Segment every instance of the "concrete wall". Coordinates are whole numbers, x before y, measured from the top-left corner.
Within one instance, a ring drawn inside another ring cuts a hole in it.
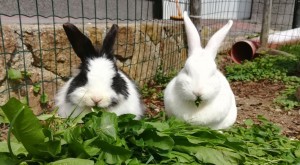
[[[10,16],[15,15],[19,13],[30,16],[34,16],[38,14],[45,17],[50,17],[54,14],[59,17],[65,17],[69,16],[77,18],[81,17],[94,18],[105,19],[103,18],[116,19],[116,18],[123,19],[137,20],[144,19],[153,19],[157,15],[153,11],[156,6],[161,1],[147,0],[36,0],[19,0],[19,5],[17,0],[0,0],[0,14],[4,14]]]
[[[99,20],[104,20],[107,18],[111,20],[139,20],[144,19],[151,20],[155,18],[162,19],[162,0],[19,0],[19,5],[17,0],[0,0],[0,13],[4,22],[11,22],[18,23],[18,17],[4,17],[9,16],[18,15],[18,13],[28,16],[34,16],[39,15],[49,18],[41,19],[42,23],[52,22],[52,16],[54,15],[61,18],[65,18],[69,17],[77,19],[77,22],[81,21],[84,16],[92,21],[95,17]],[[272,28],[279,30],[290,29],[293,24],[294,6],[295,0],[273,0],[272,17]],[[252,4],[251,21],[261,24],[262,20],[264,0],[252,0]],[[35,23],[36,17],[30,18],[27,17],[22,20],[23,24],[27,22],[31,23]],[[211,2],[220,3],[224,1],[215,0],[208,2],[203,0],[203,3],[213,3]],[[249,0],[234,0],[245,2],[250,5]],[[227,12],[232,12],[228,9],[221,9]],[[233,4],[237,3],[231,0],[229,2]],[[67,22],[64,19],[60,22]],[[210,11],[214,13],[218,11]],[[59,18],[55,19],[59,22]],[[219,15],[214,18],[220,17]]]

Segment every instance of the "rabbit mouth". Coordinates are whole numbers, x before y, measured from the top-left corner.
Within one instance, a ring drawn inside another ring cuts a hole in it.
[[[106,111],[107,111],[107,108],[95,106],[91,107],[88,108],[90,108],[92,112]]]
[[[112,99],[110,103],[108,104],[102,105],[104,104],[94,103],[93,105],[87,106],[88,108],[101,109],[107,109],[117,106],[119,103],[120,102],[116,99]]]
[[[199,107],[200,103],[201,105],[202,100],[200,96],[197,96],[195,101],[194,102],[197,107]]]

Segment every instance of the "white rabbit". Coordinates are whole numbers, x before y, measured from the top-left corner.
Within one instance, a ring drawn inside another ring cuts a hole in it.
[[[67,116],[75,117],[81,113],[88,113],[91,109],[91,107],[96,107],[107,108],[109,112],[113,112],[118,115],[130,113],[136,115],[136,119],[140,119],[144,113],[144,107],[141,102],[139,94],[135,85],[123,72],[118,69],[115,62],[115,58],[113,54],[113,48],[118,30],[118,25],[113,25],[103,41],[102,47],[99,51],[94,48],[90,39],[80,32],[78,28],[72,24],[66,22],[63,27],[74,51],[81,60],[81,64],[79,67],[79,72],[70,79],[61,89],[58,93],[55,100],[58,107],[58,114],[62,117],[69,117]]]
[[[207,126],[213,129],[224,129],[229,127],[235,123],[237,115],[237,111],[235,97],[226,78],[217,68],[215,61],[214,62],[218,49],[229,31],[234,21],[229,20],[227,24],[215,33],[211,38],[205,48],[201,47],[200,37],[195,27],[188,16],[186,12],[184,12],[184,21],[188,44],[188,58],[182,70],[178,74],[167,86],[164,92],[164,98],[165,110],[168,116],[174,116],[194,125],[200,125]]]

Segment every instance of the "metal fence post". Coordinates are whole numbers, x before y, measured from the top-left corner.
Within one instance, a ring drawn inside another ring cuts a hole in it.
[[[293,27],[291,28],[296,28],[300,27],[300,0],[295,0],[294,9],[293,23]]]
[[[192,16],[191,19],[197,29],[198,32],[200,32],[200,24],[201,8],[201,0],[190,0],[190,15],[193,16],[197,16],[193,18]]]
[[[262,25],[260,39],[261,47],[266,48],[268,43],[269,30],[271,22],[272,0],[266,0],[264,1],[263,16]]]

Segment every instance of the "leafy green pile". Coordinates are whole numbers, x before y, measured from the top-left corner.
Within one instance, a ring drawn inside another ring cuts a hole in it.
[[[296,90],[300,83],[300,77],[296,74],[300,72],[298,69],[300,62],[300,46],[297,45],[293,46],[285,46],[280,49],[284,51],[294,54],[290,56],[282,55],[263,55],[254,59],[253,61],[247,61],[242,64],[243,65],[237,64],[230,65],[226,67],[226,76],[228,80],[233,81],[254,81],[263,80],[282,81],[286,86],[286,90],[282,91],[280,96],[274,100],[275,102],[280,105],[287,109],[292,109],[300,106],[300,104],[297,100],[295,96]]]
[[[90,113],[83,118],[81,123],[67,119],[63,123],[61,119],[57,118],[52,115],[47,115],[39,118],[44,118],[44,124],[41,124],[28,107],[17,100],[12,98],[7,104],[1,107],[4,112],[7,116],[10,122],[12,132],[17,140],[9,137],[7,142],[0,142],[0,164],[7,164],[7,165],[20,163],[27,164],[73,165],[114,164],[211,164],[295,164],[300,163],[300,142],[296,140],[291,140],[286,137],[281,136],[278,128],[261,117],[262,126],[256,125],[250,120],[246,121],[246,127],[241,127],[233,128],[222,133],[203,127],[193,126],[172,118],[166,120],[163,114],[150,119],[146,118],[138,121],[134,119],[134,115],[125,115],[118,117],[113,113],[106,112],[102,111]]]
[[[299,78],[298,78],[292,74],[296,72],[298,62],[300,61],[294,56],[280,56],[264,55],[257,58],[256,58],[252,61],[247,61],[242,64],[243,65],[237,64],[230,65],[226,67],[226,75],[229,80],[238,81],[253,81],[265,79],[281,80],[285,82],[299,82]]]

